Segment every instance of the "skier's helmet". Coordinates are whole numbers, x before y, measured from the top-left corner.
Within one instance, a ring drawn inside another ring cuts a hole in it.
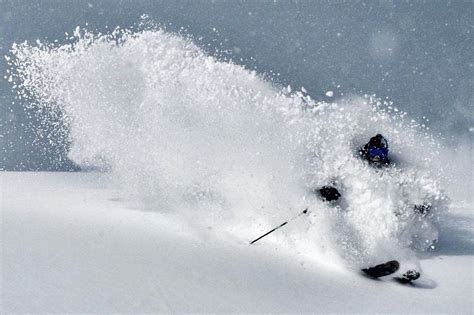
[[[377,135],[371,138],[369,142],[369,147],[386,148],[388,149],[388,143],[386,139],[380,134],[377,134]]]
[[[388,158],[388,143],[384,137],[380,134],[378,134],[370,139],[367,152],[367,156],[370,161],[377,162],[383,162],[387,160]]]
[[[376,162],[382,162],[387,160],[388,156],[388,149],[385,147],[370,147],[368,151],[368,157],[371,161]]]

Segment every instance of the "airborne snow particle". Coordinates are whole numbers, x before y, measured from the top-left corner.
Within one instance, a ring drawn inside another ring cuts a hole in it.
[[[334,93],[333,91],[328,91],[324,94],[328,97],[333,97]]]

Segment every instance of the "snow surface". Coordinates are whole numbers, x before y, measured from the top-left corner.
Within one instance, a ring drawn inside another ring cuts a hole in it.
[[[425,279],[417,286],[401,285],[393,281],[374,281],[350,270],[334,268],[288,248],[283,248],[270,239],[249,247],[248,242],[254,235],[235,237],[219,233],[212,227],[198,231],[190,228],[186,221],[178,221],[164,213],[133,207],[122,200],[119,191],[109,187],[109,175],[93,173],[10,173],[2,172],[0,176],[2,187],[1,217],[2,221],[2,313],[35,312],[163,312],[172,313],[195,312],[305,312],[319,313],[336,312],[447,313],[472,313],[473,274],[472,211],[466,204],[455,207],[442,226],[446,235],[438,251],[421,259]]]

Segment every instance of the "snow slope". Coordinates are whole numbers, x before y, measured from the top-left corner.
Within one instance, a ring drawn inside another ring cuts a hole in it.
[[[249,235],[238,238],[216,232],[214,226],[195,233],[185,223],[174,220],[168,215],[131,206],[120,199],[120,193],[108,185],[108,175],[93,173],[4,173],[0,174],[2,190],[1,214],[2,224],[2,313],[37,312],[163,312],[172,313],[195,312],[307,312],[317,313],[340,312],[443,313],[472,313],[473,273],[472,210],[460,205],[446,218],[442,225],[446,238],[440,245],[438,251],[422,259],[425,280],[416,287],[401,285],[392,281],[374,281],[349,270],[332,268],[290,248],[281,248],[270,238],[250,247],[247,242],[255,235]]]

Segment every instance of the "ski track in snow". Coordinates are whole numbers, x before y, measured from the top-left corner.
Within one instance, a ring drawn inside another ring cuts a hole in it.
[[[4,308],[17,311],[100,312],[120,311],[205,312],[274,312],[409,311],[469,310],[472,287],[472,205],[445,192],[456,186],[446,173],[469,179],[462,167],[472,167],[472,160],[449,167],[445,162],[449,154],[435,138],[391,104],[372,97],[352,97],[331,103],[315,102],[302,90],[282,89],[243,67],[208,56],[189,40],[162,30],[127,31],[118,29],[109,35],[97,35],[77,29],[72,44],[60,46],[41,43],[14,45],[10,62],[19,95],[32,103],[46,127],[55,122],[56,134],[69,134],[70,158],[84,168],[106,169],[109,173],[57,174],[2,174],[2,216],[4,243]],[[403,270],[414,267],[424,272],[417,290],[384,281],[370,281],[359,274],[358,269],[392,259],[401,260]],[[388,138],[395,167],[376,171],[357,158],[357,148],[379,131]],[[339,208],[327,206],[311,191],[335,180],[344,197]],[[250,240],[307,208],[311,212],[251,247]],[[422,219],[412,211],[414,204],[431,203],[433,215]],[[469,282],[459,275],[445,274],[452,266],[470,275]],[[438,236],[440,248],[430,254],[424,252]],[[447,293],[456,306],[447,309]]]

